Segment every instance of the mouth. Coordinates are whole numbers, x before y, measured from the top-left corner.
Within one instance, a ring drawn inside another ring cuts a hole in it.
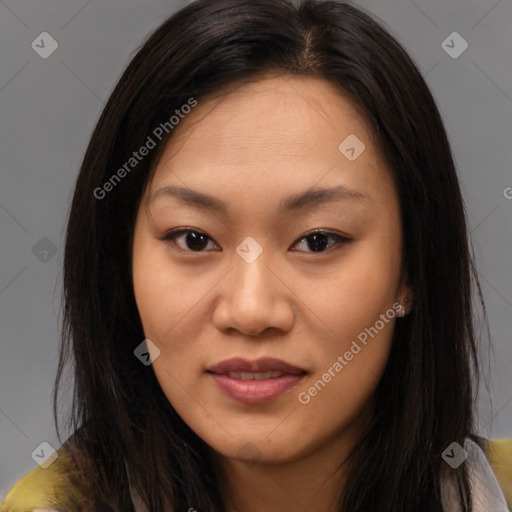
[[[281,377],[284,373],[277,371],[270,371],[266,372],[230,372],[226,374],[229,378],[240,380],[263,380],[273,378]]]
[[[289,364],[281,360],[270,358],[265,358],[252,362],[239,358],[234,358],[220,363],[212,367],[207,371],[215,382],[220,390],[231,398],[239,402],[249,404],[258,404],[268,402],[275,399],[286,391],[297,385],[307,373],[305,370]]]

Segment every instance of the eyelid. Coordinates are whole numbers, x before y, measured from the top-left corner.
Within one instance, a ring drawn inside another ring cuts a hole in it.
[[[182,235],[192,233],[196,233],[204,236],[218,246],[214,240],[208,235],[204,232],[198,229],[194,228],[177,228],[167,232],[162,236],[157,238],[161,241],[166,242],[171,242],[175,244],[175,239]],[[185,249],[178,247],[178,249],[185,252],[200,254],[208,251],[193,251]]]
[[[335,246],[328,249],[324,251],[317,252],[311,251],[293,251],[296,252],[301,252],[309,254],[326,254],[330,252],[340,245],[346,245],[352,242],[353,240],[352,238],[342,235],[337,232],[322,228],[318,228],[307,232],[298,239],[292,244],[292,247],[303,240],[313,235],[317,234],[321,234],[326,235],[332,238],[336,239],[337,243]]]
[[[322,228],[319,228],[309,231],[302,235],[293,243],[291,247],[295,246],[298,243],[315,234],[322,234],[330,237],[336,239],[338,245],[346,245],[352,242],[354,240],[350,238],[333,231]],[[218,246],[218,245],[211,237],[201,230],[194,228],[177,228],[174,230],[168,231],[162,236],[157,238],[161,241],[169,241],[174,243],[175,239],[182,235],[190,233],[196,233],[204,236]],[[324,251],[317,252],[311,251],[301,251],[291,249],[295,252],[300,252],[312,254],[325,254],[336,248],[336,245]],[[180,248],[179,249],[185,252],[200,254],[209,251],[194,251]]]

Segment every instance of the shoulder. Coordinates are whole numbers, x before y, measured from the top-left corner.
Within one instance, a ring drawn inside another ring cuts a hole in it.
[[[82,510],[83,496],[81,492],[73,483],[73,478],[76,473],[75,466],[63,445],[56,452],[57,458],[45,469],[41,466],[36,467],[20,479],[7,494],[0,508],[1,512],[26,512],[42,511],[72,512]]]
[[[467,464],[473,507],[474,512],[508,512],[512,504],[512,497],[510,493],[510,487],[512,471],[512,460],[507,460],[505,447],[511,448],[512,440],[508,440],[504,443],[497,441],[479,439],[480,446],[468,438],[463,446],[465,459],[463,463]],[[460,512],[460,508],[457,489],[455,482],[455,472],[448,469],[444,475],[441,482],[444,512]]]
[[[492,468],[506,499],[509,509],[512,510],[512,439],[502,439],[500,440],[492,440],[487,442],[484,449]]]

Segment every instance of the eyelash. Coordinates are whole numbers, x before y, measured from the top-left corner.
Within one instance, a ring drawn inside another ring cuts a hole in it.
[[[322,235],[326,235],[336,240],[337,244],[343,246],[352,242],[353,240],[333,232],[319,229],[307,233],[295,242],[294,242],[293,246],[309,237],[317,234]],[[160,237],[159,240],[172,243],[176,246],[176,238],[182,235],[193,233],[205,236],[209,241],[213,241],[206,233],[193,229],[186,229],[180,228],[176,230],[167,232],[164,236]],[[333,246],[323,251],[294,251],[297,252],[305,252],[311,254],[324,254],[333,250]],[[200,254],[206,252],[205,250],[195,251],[178,247],[178,249],[187,252]]]

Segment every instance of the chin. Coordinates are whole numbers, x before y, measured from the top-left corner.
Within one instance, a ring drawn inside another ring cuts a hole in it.
[[[221,441],[212,443],[205,439],[205,442],[218,454],[225,458],[248,463],[251,465],[259,463],[272,464],[285,463],[292,462],[300,457],[301,453],[305,451],[295,443],[290,443],[290,437],[281,439],[273,443],[269,443],[269,439],[266,434],[259,436],[246,436],[242,439],[237,439],[229,438],[229,441],[224,439]]]

